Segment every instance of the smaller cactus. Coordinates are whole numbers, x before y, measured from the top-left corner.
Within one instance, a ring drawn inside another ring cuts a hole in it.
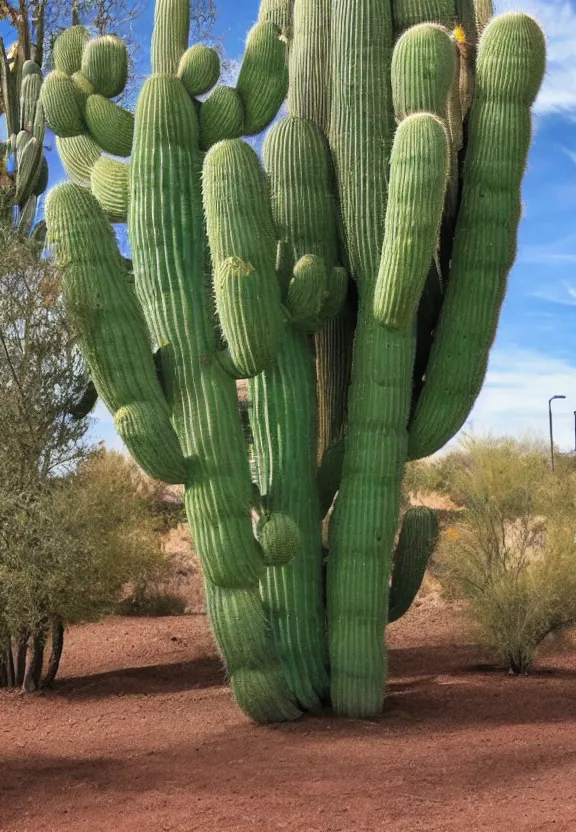
[[[438,523],[436,513],[427,507],[411,507],[405,514],[397,546],[394,554],[392,578],[390,590],[388,619],[389,623],[397,620],[408,611],[421,585],[428,562],[436,546],[438,538]]]
[[[2,165],[0,185],[2,219],[12,224],[19,234],[29,235],[34,225],[38,199],[48,186],[48,166],[43,151],[43,145],[46,127],[43,107],[40,101],[42,82],[42,69],[31,60],[23,60],[22,50],[16,50],[13,62],[9,64],[2,40],[0,38],[0,77],[2,88],[2,100],[5,110],[8,139],[2,146]]]

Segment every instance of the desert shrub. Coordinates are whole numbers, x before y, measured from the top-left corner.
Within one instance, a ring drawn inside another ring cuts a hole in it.
[[[455,498],[455,481],[457,472],[464,462],[465,453],[459,449],[428,459],[409,462],[406,466],[403,487],[405,495],[420,493],[437,493]]]
[[[459,469],[453,484],[465,507],[457,521],[443,530],[437,558],[442,568],[439,574],[450,595],[467,598],[469,612],[477,628],[481,641],[500,655],[512,672],[526,672],[530,667],[536,647],[551,633],[576,623],[576,475],[572,474],[560,478],[550,473],[545,448],[537,443],[500,439],[467,441],[465,463]]]
[[[64,628],[74,623],[96,620],[115,609],[122,589],[128,583],[141,587],[160,580],[166,573],[167,564],[145,502],[136,495],[131,467],[120,454],[100,450],[79,466],[76,472],[52,482],[37,491],[19,495],[10,492],[0,493],[0,635],[12,634],[11,644],[5,646],[4,675],[18,676],[17,661],[10,657],[23,639],[34,645],[26,680],[19,678],[19,683],[31,688],[40,687],[45,642],[51,635],[61,642]],[[50,662],[50,677],[54,670]]]

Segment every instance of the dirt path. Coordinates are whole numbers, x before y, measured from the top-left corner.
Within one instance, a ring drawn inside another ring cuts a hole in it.
[[[203,616],[151,620],[119,619],[75,629],[68,636],[62,678],[56,691],[45,695],[0,694],[0,832],[234,832],[289,830],[293,832],[462,832],[576,831],[576,653],[543,657],[537,675],[518,679],[477,667],[483,656],[467,642],[456,614],[423,605],[390,629],[391,681],[385,716],[377,723],[308,717],[292,725],[265,728],[252,725],[233,707]]]

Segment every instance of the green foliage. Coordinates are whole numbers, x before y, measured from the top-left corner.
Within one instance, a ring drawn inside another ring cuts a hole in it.
[[[184,485],[186,507],[203,567],[209,616],[238,704],[258,722],[292,719],[329,701],[336,712],[357,718],[380,714],[386,670],[382,638],[389,614],[400,614],[411,601],[433,545],[434,519],[426,511],[409,514],[398,547],[395,598],[389,610],[389,592],[405,462],[438,450],[462,426],[480,390],[515,248],[522,178],[530,136],[530,109],[543,75],[545,43],[539,24],[525,14],[507,14],[488,23],[479,41],[470,6],[450,0],[308,0],[262,0],[258,22],[250,34],[236,88],[217,83],[204,101],[193,97],[216,83],[215,53],[189,48],[189,0],[157,0],[151,48],[152,73],[140,91],[133,124],[121,134],[111,126],[121,111],[69,75],[83,97],[85,130],[103,151],[121,138],[131,160],[122,169],[127,191],[111,182],[117,163],[90,162],[91,195],[78,184],[59,186],[47,202],[50,236],[59,261],[68,267],[63,289],[78,317],[93,376],[137,462],[151,473]],[[134,276],[124,280],[109,221],[127,216]],[[239,417],[235,379],[250,376],[252,450],[247,448]],[[273,121],[285,96],[288,78],[288,116],[272,127],[263,147],[263,165],[241,136],[257,133]],[[62,155],[73,180],[86,184],[88,163],[76,157],[80,143],[68,142]],[[68,131],[66,100],[49,124]],[[321,521],[330,504],[327,558],[322,549]],[[162,381],[154,385],[150,371],[152,355]],[[108,89],[104,62],[98,88]],[[460,15],[466,29],[450,34]]]
[[[129,582],[139,588],[140,596],[144,597],[146,588],[166,575],[166,563],[145,500],[137,498],[132,466],[120,455],[112,452],[98,451],[81,464],[75,472],[63,478],[57,478],[35,492],[20,493],[4,488],[0,488],[0,629],[3,634],[10,633],[17,640],[24,634],[43,638],[53,623],[58,622],[64,627],[76,623],[96,620],[114,611],[124,585]]]
[[[465,508],[443,532],[438,557],[438,575],[451,594],[468,599],[470,616],[476,625],[480,640],[499,654],[513,673],[529,671],[535,648],[551,633],[576,623],[576,475],[572,472],[554,476],[550,470],[547,448],[534,442],[520,442],[509,438],[466,441],[460,466],[453,474],[453,488]]]
[[[87,413],[79,414],[75,412],[86,386],[85,365],[76,346],[76,333],[69,320],[59,289],[59,276],[50,260],[40,258],[37,244],[33,238],[23,238],[8,227],[0,230],[0,465],[2,472],[2,487],[13,490],[15,494],[27,493],[43,483],[57,471],[72,468],[85,452],[83,437],[88,427]]]

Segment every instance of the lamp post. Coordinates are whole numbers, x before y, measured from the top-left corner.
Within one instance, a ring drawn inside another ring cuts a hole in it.
[[[553,473],[555,470],[554,450],[553,431],[552,404],[555,399],[564,399],[567,397],[563,395],[553,395],[549,400],[549,420],[550,442],[551,462],[551,466]]]
[[[575,425],[575,453],[576,451],[576,411],[574,411]]]

